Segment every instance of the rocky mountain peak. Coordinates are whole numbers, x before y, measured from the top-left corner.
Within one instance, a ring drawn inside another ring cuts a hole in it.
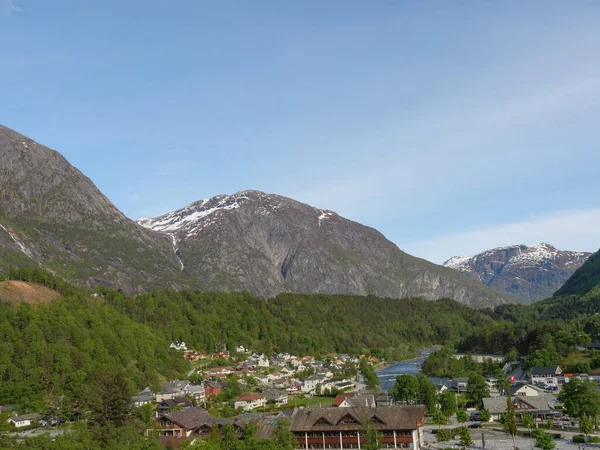
[[[407,297],[422,297],[430,299],[449,297],[473,305],[495,304],[506,302],[506,298],[490,291],[452,271],[406,254],[376,230],[346,219],[332,211],[317,208],[279,195],[250,190],[230,195],[221,195],[192,203],[182,208],[157,217],[140,219],[138,223],[146,228],[171,236],[173,247],[185,270],[210,289],[219,290],[247,290],[267,298],[283,292],[373,295],[398,298]]]
[[[583,252],[564,251],[546,243],[540,243],[532,245],[515,245],[496,248],[485,251],[472,257],[458,256],[450,258],[444,265],[460,272],[470,278],[475,279],[488,286],[523,300],[535,300],[550,297],[586,260],[591,253]]]

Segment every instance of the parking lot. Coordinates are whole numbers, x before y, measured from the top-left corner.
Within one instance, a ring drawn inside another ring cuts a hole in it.
[[[466,448],[475,449],[498,450],[513,450],[513,442],[511,437],[505,432],[485,428],[481,429],[470,429],[474,444]],[[425,448],[433,449],[452,448],[462,448],[458,440],[451,440],[447,442],[437,443],[433,431],[436,427],[426,427],[424,435],[424,439],[427,444]],[[596,449],[600,449],[600,444],[584,444],[575,444],[570,441],[570,436],[563,439],[556,439],[556,449],[560,450],[564,449],[569,450]],[[517,436],[515,440],[516,447],[521,450],[529,450],[534,449],[535,441],[533,438],[529,438]],[[485,441],[485,447],[483,444],[483,438]]]

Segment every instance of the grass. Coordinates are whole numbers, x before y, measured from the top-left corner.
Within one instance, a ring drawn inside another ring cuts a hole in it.
[[[302,406],[304,407],[327,406],[331,406],[332,402],[333,402],[334,398],[330,397],[314,397],[306,398],[294,397],[289,399],[287,407],[298,407]]]

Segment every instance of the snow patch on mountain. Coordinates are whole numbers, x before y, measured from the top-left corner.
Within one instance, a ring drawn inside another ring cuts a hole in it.
[[[454,256],[443,263],[443,265],[450,268],[457,269],[462,266],[463,266],[465,262],[469,261],[472,258],[469,256]]]

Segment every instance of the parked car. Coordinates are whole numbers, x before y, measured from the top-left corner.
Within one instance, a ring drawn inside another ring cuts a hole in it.
[[[481,428],[482,426],[482,424],[480,423],[474,423],[469,425],[468,424],[468,428]]]

